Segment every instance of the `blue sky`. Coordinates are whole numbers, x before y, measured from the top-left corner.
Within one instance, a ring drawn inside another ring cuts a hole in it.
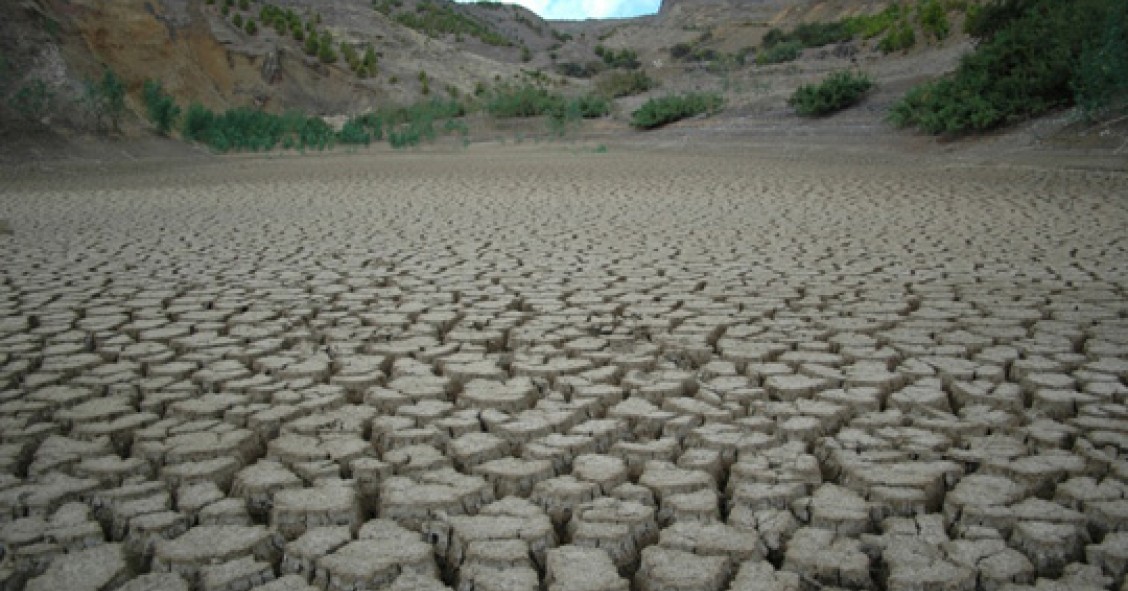
[[[588,18],[614,18],[629,17],[647,14],[655,14],[658,10],[662,0],[503,0],[507,3],[522,5],[544,18],[552,20],[582,20]],[[457,0],[461,2],[472,2],[476,0]]]

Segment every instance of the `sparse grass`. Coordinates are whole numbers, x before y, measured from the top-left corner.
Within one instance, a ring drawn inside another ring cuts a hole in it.
[[[863,73],[844,70],[832,74],[820,83],[800,86],[789,99],[788,103],[796,109],[797,115],[809,117],[819,117],[831,114],[849,107],[859,102],[865,94],[873,85],[872,80]]]
[[[631,125],[640,129],[653,129],[687,118],[703,114],[712,114],[720,110],[723,105],[723,99],[720,95],[709,93],[689,93],[691,94],[667,96],[648,100],[639,110],[633,111]]]

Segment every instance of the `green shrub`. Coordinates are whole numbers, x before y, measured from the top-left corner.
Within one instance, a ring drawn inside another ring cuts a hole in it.
[[[780,42],[758,53],[755,61],[759,65],[765,65],[783,63],[795,60],[801,56],[803,48],[803,44],[798,40]]]
[[[594,51],[597,56],[601,58],[608,67],[627,69],[636,69],[640,67],[641,63],[638,58],[637,52],[633,50],[624,48],[618,51],[612,49],[608,49],[601,45],[597,45]]]
[[[120,130],[120,121],[125,112],[125,88],[123,83],[113,70],[106,68],[103,72],[102,78],[96,82],[87,82],[83,99],[84,105],[93,118],[97,127],[104,128],[108,120],[109,127],[115,131]]]
[[[42,120],[50,111],[54,93],[43,81],[37,79],[29,82],[21,87],[9,100],[9,105],[25,119],[36,121]]]
[[[968,27],[979,37],[975,51],[963,57],[953,74],[915,88],[893,106],[889,117],[895,125],[916,127],[928,133],[961,133],[988,130],[1046,112],[1051,109],[1084,102],[1091,96],[1115,97],[1124,95],[1116,88],[1123,88],[1123,32],[1128,22],[1128,6],[1120,0],[1076,0],[1066,3],[1049,0],[997,0],[980,9]],[[1109,92],[1078,92],[1082,89],[1109,87]]]
[[[604,65],[600,62],[593,61],[585,64],[581,64],[576,62],[567,62],[556,64],[555,69],[556,73],[565,76],[577,78],[591,78],[604,70]]]
[[[195,102],[188,109],[181,122],[181,133],[184,139],[201,142],[218,152],[239,151],[266,151],[278,147],[322,150],[333,145],[339,139],[330,126],[318,117],[310,117],[298,112],[290,112],[280,116],[241,106],[218,114]],[[343,129],[341,136],[346,135]]]
[[[1075,100],[1085,118],[1090,120],[1128,106],[1128,9],[1122,9],[1118,12],[1111,11],[1100,35],[1084,41],[1075,73],[1071,82]]]
[[[694,50],[693,45],[684,42],[680,42],[669,48],[669,53],[673,59],[685,59],[691,56]]]
[[[905,10],[901,4],[891,4],[879,13],[868,15],[861,15],[845,19],[846,26],[851,33],[866,39],[871,39],[885,33],[904,17]]]
[[[614,98],[636,95],[650,90],[655,86],[655,82],[644,72],[640,70],[633,71],[611,71],[600,76],[595,82],[596,92],[605,97]]]
[[[304,45],[304,50],[307,55],[312,56],[318,55],[320,51],[320,45],[318,37],[312,34],[306,38]]]
[[[322,63],[329,64],[337,63],[338,55],[332,47],[331,43],[325,43],[324,37],[318,45],[319,46],[317,54],[318,58]]]
[[[347,122],[337,137],[338,141],[347,144],[355,144],[381,140],[386,138],[391,146],[397,149],[417,145],[425,140],[432,140],[436,138],[435,121],[446,120],[443,129],[447,134],[457,130],[465,135],[469,132],[464,123],[457,119],[465,115],[465,107],[457,101],[433,99],[404,107],[388,107],[352,118]]]
[[[321,37],[317,43],[317,59],[324,63],[337,63],[337,52],[333,51],[333,35],[329,34],[328,30],[322,30]]]
[[[164,90],[160,83],[152,80],[144,81],[142,96],[148,118],[155,124],[159,133],[166,136],[170,133],[180,113],[180,109],[172,98]]]
[[[938,40],[942,40],[946,38],[950,31],[950,25],[947,16],[946,8],[941,0],[922,0],[917,9],[917,14],[922,30],[930,34]]]
[[[641,129],[653,129],[686,118],[702,114],[711,114],[719,111],[723,104],[723,100],[718,94],[689,93],[690,94],[657,98],[648,100],[642,107],[632,113],[632,126]]]
[[[800,86],[789,99],[788,104],[794,107],[798,115],[810,117],[825,116],[856,104],[874,84],[867,75],[846,70],[834,73],[820,83]]]
[[[581,118],[588,119],[603,117],[610,114],[611,108],[610,102],[606,98],[595,95],[586,95],[571,99],[565,102],[565,111],[578,113]]]
[[[528,84],[518,86],[506,85],[496,88],[485,104],[486,111],[492,116],[498,118],[524,118],[545,115],[562,108],[562,101],[561,97],[549,93],[546,89]]]
[[[232,21],[235,27],[241,29],[244,25],[242,14],[236,13],[233,18]]]
[[[414,12],[396,13],[395,20],[401,24],[432,37],[439,37],[447,35],[467,35],[475,37],[489,45],[505,47],[512,45],[509,40],[488,26],[460,13],[454,7],[429,0],[420,0]]]
[[[799,41],[806,47],[818,47],[850,40],[853,35],[844,21],[804,23],[797,26],[791,34],[790,37]]]
[[[809,48],[818,47],[849,40],[853,37],[854,33],[848,20],[841,20],[837,21],[804,23],[798,25],[788,33],[778,28],[772,28],[763,37],[761,45],[763,49],[767,50],[782,44],[797,42],[801,48]]]
[[[367,45],[362,61],[363,68],[366,68],[370,75],[375,75],[377,68],[378,57],[372,45]]]
[[[215,114],[201,104],[193,102],[188,108],[183,117],[181,123],[181,135],[185,140],[194,141],[206,141],[207,135],[215,123]]]
[[[885,34],[877,46],[886,54],[898,51],[904,51],[913,47],[916,42],[915,31],[907,20],[902,20]]]
[[[469,129],[467,125],[464,121],[457,119],[448,119],[444,124],[443,129],[446,134],[454,134],[456,133],[466,138],[469,134]]]
[[[351,145],[357,145],[362,144],[366,146],[370,145],[373,138],[371,133],[367,130],[365,126],[356,120],[353,119],[346,122],[338,134],[338,139],[342,144]]]
[[[245,24],[244,29],[247,34],[252,36],[257,34],[257,25],[255,20],[248,18]]]

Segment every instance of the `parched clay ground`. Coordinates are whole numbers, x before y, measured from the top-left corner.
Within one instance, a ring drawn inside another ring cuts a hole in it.
[[[943,157],[835,155],[819,151],[649,152],[613,149],[607,154],[531,146],[450,153],[206,159],[178,164],[115,165],[107,176],[77,169],[8,177],[0,187],[0,213],[13,232],[0,238],[0,584],[4,590],[474,590],[628,591],[1124,589],[1128,543],[1128,181],[1123,173],[979,164]]]

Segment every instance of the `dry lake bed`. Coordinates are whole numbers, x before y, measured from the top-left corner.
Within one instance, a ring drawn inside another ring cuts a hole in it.
[[[7,175],[0,187],[0,317],[0,588],[15,591],[202,590],[716,591],[850,589],[881,591],[1122,590],[1128,563],[1128,275],[1128,178],[1124,172],[968,162],[955,157],[865,156],[812,151],[687,152],[529,147],[429,153],[227,158]]]

